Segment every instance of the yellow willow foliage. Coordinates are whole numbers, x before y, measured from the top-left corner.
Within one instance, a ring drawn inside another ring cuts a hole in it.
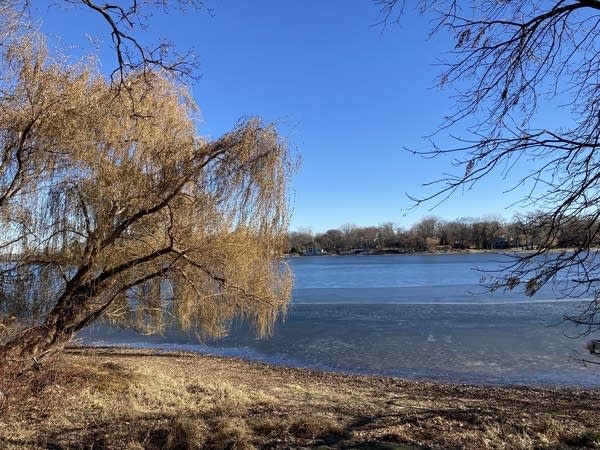
[[[118,89],[89,66],[65,66],[49,59],[40,38],[17,38],[0,48],[2,74],[0,108],[0,246],[2,261],[0,273],[0,331],[10,329],[0,340],[5,345],[26,335],[31,342],[32,327],[53,335],[46,341],[55,342],[59,333],[69,335],[100,317],[147,332],[161,331],[165,326],[176,325],[207,337],[225,333],[230,320],[242,316],[254,324],[259,335],[269,334],[278,315],[284,311],[290,297],[291,276],[281,257],[288,222],[287,187],[292,167],[287,147],[274,128],[255,117],[242,121],[220,139],[210,142],[197,135],[194,119],[196,108],[186,89],[159,72],[130,74]]]

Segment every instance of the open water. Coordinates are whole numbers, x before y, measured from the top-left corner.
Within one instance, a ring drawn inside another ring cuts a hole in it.
[[[496,254],[440,254],[434,255],[334,256],[293,258],[289,261],[296,279],[292,303],[286,318],[278,323],[271,338],[257,340],[245,324],[233,324],[230,335],[220,341],[199,343],[196,337],[173,330],[161,336],[140,336],[132,332],[96,326],[82,334],[85,343],[100,345],[124,345],[189,350],[295,366],[347,372],[399,376],[409,378],[480,384],[516,385],[600,386],[600,366],[582,364],[582,358],[597,360],[582,347],[588,337],[576,337],[579,330],[570,323],[561,322],[564,315],[576,312],[583,304],[582,299],[558,299],[551,287],[544,288],[532,299],[520,292],[487,292],[481,285],[481,277],[488,271],[492,273],[507,262],[507,257]]]

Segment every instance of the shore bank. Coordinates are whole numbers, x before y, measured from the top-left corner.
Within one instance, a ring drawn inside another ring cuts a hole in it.
[[[599,420],[600,389],[485,387],[409,381],[395,378],[347,375],[288,368],[253,362],[189,353],[165,353],[148,350],[85,348],[73,348],[47,361],[40,371],[27,374],[19,380],[21,386],[0,414],[0,448],[16,449],[77,448],[113,449],[204,448],[366,448],[377,449],[446,448],[598,448],[600,444]]]

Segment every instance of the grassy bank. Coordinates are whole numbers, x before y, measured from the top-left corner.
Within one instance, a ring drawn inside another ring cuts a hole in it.
[[[16,449],[109,448],[119,449],[206,448],[369,448],[373,449],[414,448],[600,448],[599,390],[478,387],[407,381],[391,378],[348,376],[271,366],[263,364],[192,354],[164,354],[147,351],[96,349],[76,349],[47,361],[42,370],[20,378],[21,391],[13,395],[0,414],[0,448]]]

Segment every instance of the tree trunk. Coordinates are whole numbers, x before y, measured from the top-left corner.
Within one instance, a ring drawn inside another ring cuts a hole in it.
[[[22,332],[15,338],[0,346],[0,360],[4,365],[11,362],[22,364],[26,368],[39,364],[39,359],[54,351],[61,349],[74,335],[81,328],[76,325],[82,323],[79,319],[79,308],[73,306],[73,302],[61,302],[62,307],[56,306],[48,315],[43,324],[32,327]]]

